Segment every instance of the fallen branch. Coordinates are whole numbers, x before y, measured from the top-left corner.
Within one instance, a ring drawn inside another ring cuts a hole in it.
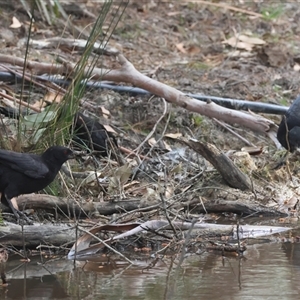
[[[87,40],[79,39],[75,39],[56,37],[52,37],[54,38],[50,38],[42,40],[35,40],[31,39],[28,46],[37,49],[48,49],[54,48],[52,49],[62,48],[64,49],[68,48],[72,51],[76,50],[77,51],[84,51],[88,42]],[[110,46],[106,44],[105,45],[95,42],[93,45],[93,52],[96,54],[100,54],[111,55],[115,56],[119,54],[119,50]],[[27,46],[28,39],[23,39],[19,41],[18,46],[22,48]]]
[[[217,3],[200,0],[194,0],[194,2],[199,3],[206,5],[223,8],[234,11],[239,12],[241,13],[250,15],[258,18],[262,18],[263,16],[262,14],[251,11],[244,9],[239,8],[234,6],[231,6],[227,4],[221,3]],[[191,2],[188,0],[184,0],[184,2]]]
[[[287,111],[289,107],[280,105],[263,102],[259,102],[239,99],[230,98],[226,98],[209,95],[205,95],[198,93],[193,94],[188,92],[186,95],[192,98],[205,102],[212,101],[219,105],[230,109],[239,110],[251,111],[256,113],[284,115]],[[114,91],[118,93],[132,96],[147,95],[149,96],[154,95],[149,92],[143,89],[135,87],[122,85],[109,84],[109,81],[102,81],[84,80],[84,85],[85,83],[87,89],[92,88],[90,89],[110,90]],[[50,84],[55,84],[59,86],[60,90],[62,86],[65,87],[69,86],[73,83],[71,80],[59,78],[55,76],[47,75],[42,75],[33,77],[37,80],[45,81]],[[0,67],[0,81],[7,82],[22,80],[22,76],[18,75],[18,71],[10,72],[1,71],[2,64]],[[86,101],[84,105],[89,105]],[[31,76],[31,81],[33,81]]]
[[[213,199],[205,202],[205,208],[202,204],[197,198],[186,203],[181,203],[184,207],[193,213],[222,213],[226,212],[228,213],[232,213],[245,216],[252,216],[256,217],[260,216],[269,217],[286,217],[287,213],[276,210],[270,207],[265,206],[260,204],[256,202],[247,201],[243,200],[238,200],[234,201],[218,199]]]
[[[101,253],[105,246],[105,244],[110,244],[118,240],[130,237],[130,236],[147,232],[157,232],[161,230],[174,230],[174,228],[179,231],[184,231],[189,230],[192,226],[193,237],[206,235],[215,236],[226,236],[232,239],[236,239],[239,235],[239,239],[255,238],[283,232],[290,230],[291,228],[286,227],[264,226],[247,225],[241,226],[240,225],[238,231],[236,225],[225,225],[205,223],[172,222],[172,224],[164,220],[152,220],[144,223],[136,223],[103,225],[92,228],[89,232],[85,232],[85,234],[79,238],[73,246],[68,255],[68,259],[86,259],[90,256]],[[96,234],[102,231],[112,231],[116,232],[124,231],[123,233],[113,236],[113,237],[90,246],[91,242],[93,241]]]
[[[54,210],[58,212],[65,214],[69,217],[74,217],[74,213],[78,217],[84,217],[96,215],[111,215],[115,213],[120,213],[130,211],[136,209],[140,206],[140,200],[135,200],[137,199],[123,201],[113,202],[94,202],[92,201],[84,203],[80,203],[72,199],[66,198],[62,198],[49,195],[41,194],[28,194],[26,195],[22,195],[16,198],[18,206],[21,208],[32,209]]]
[[[54,225],[50,224],[36,225],[28,225],[22,226],[15,224],[7,222],[0,226],[0,245],[8,245],[18,247],[23,247],[24,243],[28,247],[33,248],[39,246],[40,244],[54,246],[52,245],[59,246],[67,244],[74,243],[76,238],[76,234],[74,226],[63,224]]]
[[[134,67],[122,54],[117,56],[122,68],[109,71],[95,68],[90,76],[95,80],[108,80],[120,82],[125,82],[133,84],[133,85],[147,90],[156,95],[164,98],[169,102],[177,105],[190,111],[197,112],[211,118],[216,118],[232,124],[235,123],[249,128],[255,131],[258,131],[264,134],[271,130],[276,130],[276,125],[272,121],[258,115],[250,114],[225,108],[218,105],[212,102],[207,103],[203,103],[187,96],[183,93],[172,87],[166,85],[138,72]],[[69,69],[75,68],[76,64],[66,62]],[[89,69],[86,67],[86,77],[89,73]]]
[[[207,160],[216,168],[221,175],[224,180],[229,184],[229,186],[243,190],[249,189],[253,188],[251,182],[248,176],[241,171],[226,155],[218,150],[214,145],[210,144],[205,144],[198,141],[192,140],[182,140],[183,142],[205,158]]]
[[[55,211],[58,213],[64,214],[68,217],[72,217],[83,218],[89,216],[110,215],[121,212],[123,217],[127,216],[132,213],[145,212],[157,209],[161,206],[161,202],[151,203],[151,205],[141,204],[141,200],[138,198],[134,198],[126,200],[107,202],[94,202],[80,203],[72,199],[63,198],[44,194],[30,194],[26,195],[22,195],[16,198],[17,204],[21,209],[26,208],[35,209],[41,209],[49,211]],[[219,199],[211,200],[205,202],[205,211],[202,204],[197,199],[187,202],[175,202],[175,206],[183,207],[189,211],[199,213],[223,213],[221,212],[235,213],[241,215],[285,216],[286,214],[271,208],[261,205],[257,203],[241,201],[232,201]],[[10,211],[6,206],[0,205],[1,209],[5,212]]]
[[[209,117],[233,124],[238,124],[259,132],[265,134],[271,131],[276,131],[277,128],[274,122],[258,115],[251,114],[222,107],[212,102],[204,103],[189,97],[183,93],[176,89],[146,76],[137,71],[131,63],[120,53],[117,57],[120,63],[121,68],[113,70],[94,68],[92,74],[88,66],[85,70],[85,77],[91,78],[94,80],[106,80],[118,82],[125,82],[149,91],[151,93],[164,98],[169,102],[191,111],[196,112]],[[71,74],[77,64],[60,59],[63,65],[55,65],[30,61],[26,61],[26,67],[37,74]],[[7,63],[24,67],[24,59],[5,55],[0,55],[0,63]]]

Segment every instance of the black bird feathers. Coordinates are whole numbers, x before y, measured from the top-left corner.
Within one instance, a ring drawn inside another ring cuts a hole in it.
[[[283,117],[278,129],[277,136],[278,141],[280,142],[283,147],[292,152],[296,150],[296,149],[300,147],[300,96],[298,96],[294,102],[292,104],[286,113]]]
[[[112,133],[108,132],[103,125],[96,120],[86,116],[79,112],[75,114],[74,123],[74,131],[73,142],[80,144],[89,149],[98,152],[102,156],[108,156],[108,149],[115,147],[117,148],[117,142],[115,138]]]
[[[44,153],[40,155],[24,153],[20,153],[4,150],[0,150],[0,183],[1,201],[4,205],[9,206],[17,218],[23,214],[15,209],[11,203],[11,199],[20,195],[39,191],[46,187],[53,181],[64,162],[73,157],[73,152],[68,148],[60,146],[54,146],[47,149]]]

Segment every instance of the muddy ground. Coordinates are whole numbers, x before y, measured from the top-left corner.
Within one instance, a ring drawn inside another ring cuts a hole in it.
[[[186,93],[199,93],[205,95],[278,104],[288,106],[300,92],[300,37],[300,6],[296,1],[287,3],[260,1],[226,1],[225,5],[218,1],[210,4],[195,3],[148,1],[131,1],[108,44],[121,50],[140,72]],[[233,155],[247,145],[243,141],[209,118],[169,105],[168,113],[158,125],[153,136],[156,141],[162,140],[153,148],[153,140],[146,143],[139,153],[152,158],[137,175],[134,182],[129,179],[122,183],[122,197],[140,199],[145,204],[160,201],[160,192],[169,201],[192,202],[197,209],[188,212],[183,219],[190,219],[212,201],[229,200],[262,204],[297,218],[299,191],[298,164],[296,159],[291,158],[289,175],[285,166],[276,170],[272,169],[282,154],[268,137],[238,126],[228,126],[233,130],[263,150],[259,154],[242,161]],[[87,91],[84,97],[86,102],[105,107],[112,115],[108,119],[101,116],[99,108],[89,112],[98,116],[101,122],[111,125],[116,132],[120,146],[133,150],[137,148],[158,121],[163,112],[163,102],[156,97],[123,95],[107,90],[100,93],[96,91]],[[213,144],[230,156],[241,169],[250,176],[253,183],[253,191],[240,191],[229,187],[214,168],[200,156],[173,139],[166,137],[162,138],[162,134],[179,134]],[[29,18],[17,0],[3,6],[0,19],[1,53],[25,58],[25,48],[20,46],[20,40],[27,38],[29,27]],[[76,32],[64,27],[63,21],[49,26],[38,13],[31,38],[36,40],[54,37],[79,37]],[[62,55],[65,59],[76,62],[80,53],[63,49],[29,49],[28,59],[53,63],[55,55]],[[84,28],[88,31],[94,21],[93,16],[82,15],[83,8],[96,16],[101,6],[87,1],[87,5],[79,4],[73,6],[81,9],[71,13],[71,6],[65,6],[66,11],[72,14],[72,21],[79,28]],[[84,200],[111,201],[121,196],[112,189],[100,194],[94,184],[77,191]],[[102,64],[108,68],[119,67],[113,57],[103,57]],[[24,25],[15,28],[11,27],[13,16]],[[279,124],[281,116],[263,115]],[[42,94],[35,91],[36,100],[41,100]],[[175,151],[174,157],[166,155],[170,149]],[[129,159],[132,170],[138,165]],[[233,209],[228,216],[235,217]],[[210,215],[213,219],[219,216]],[[12,83],[11,88],[17,89]]]

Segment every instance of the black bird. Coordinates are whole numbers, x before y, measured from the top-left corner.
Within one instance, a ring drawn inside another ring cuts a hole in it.
[[[294,101],[282,119],[278,129],[277,136],[278,141],[280,142],[282,146],[291,152],[294,152],[299,146],[300,148],[300,96],[298,96]]]
[[[108,149],[113,147],[118,148],[117,142],[115,138],[112,133],[107,131],[103,125],[96,120],[86,116],[79,112],[75,114],[74,123],[74,132],[73,141],[91,150],[98,152],[99,155],[104,156],[108,156]]]
[[[52,146],[46,150],[43,154],[40,155],[24,153],[20,153],[6,150],[0,150],[0,182],[1,202],[12,210],[12,211],[18,220],[20,216],[24,216],[28,222],[28,219],[23,213],[17,210],[12,204],[11,199],[20,195],[36,192],[41,190],[47,186],[53,181],[60,169],[63,163],[65,163],[68,159],[73,158],[73,152],[68,148],[60,146]]]

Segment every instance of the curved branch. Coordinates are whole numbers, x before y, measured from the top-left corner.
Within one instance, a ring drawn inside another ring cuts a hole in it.
[[[106,80],[118,82],[125,82],[146,90],[156,95],[164,98],[169,102],[179,106],[190,111],[196,112],[206,116],[227,122],[233,124],[238,124],[250,129],[264,134],[277,131],[277,127],[274,122],[261,116],[234,110],[222,107],[212,102],[204,103],[187,96],[182,92],[174,88],[150,78],[136,70],[132,63],[130,63],[121,53],[117,57],[121,66],[119,69],[109,70],[106,69],[94,68],[92,75],[88,66],[85,70],[85,75],[95,80]],[[47,63],[42,63],[31,61],[27,61],[26,67],[38,74],[42,74],[46,73],[51,74],[68,74],[75,68],[76,64],[65,61],[61,59],[62,65],[55,65]],[[20,58],[4,55],[0,55],[0,62],[8,63],[20,66],[24,66],[24,60]]]

